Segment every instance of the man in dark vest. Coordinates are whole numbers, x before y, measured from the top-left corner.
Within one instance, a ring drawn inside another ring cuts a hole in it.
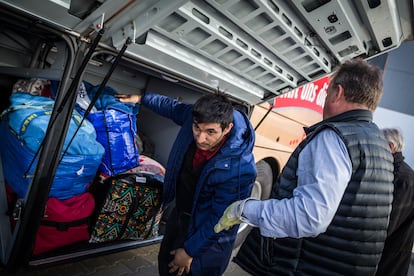
[[[323,113],[323,121],[305,129],[307,136],[291,155],[271,193],[271,199],[262,201],[251,199],[236,201],[227,208],[214,230],[219,232],[243,221],[255,227],[251,232],[242,246],[235,260],[242,268],[253,275],[374,275],[384,246],[391,208],[393,188],[393,157],[381,131],[373,121],[373,112],[379,103],[382,93],[382,74],[380,70],[360,59],[348,61],[341,65],[332,76],[327,92]]]
[[[165,96],[149,93],[143,96],[135,95],[120,95],[116,96],[122,101],[140,103],[156,113],[172,120],[181,127],[169,155],[164,183],[163,199],[164,207],[175,200],[176,206],[169,217],[166,228],[166,232],[162,241],[158,258],[159,275],[200,275],[217,276],[222,275],[228,265],[237,233],[237,227],[221,233],[215,233],[214,226],[228,205],[237,200],[245,199],[249,196],[256,177],[256,169],[252,152],[255,138],[254,131],[246,114],[234,109],[228,98],[223,95],[206,95],[197,100],[193,105],[183,103]]]
[[[403,276],[408,274],[411,259],[414,236],[414,170],[403,160],[405,159],[402,153],[404,146],[404,140],[400,131],[395,128],[386,128],[382,130],[393,154],[394,160],[394,196],[388,231],[388,236],[385,242],[384,248],[376,275],[379,276]]]

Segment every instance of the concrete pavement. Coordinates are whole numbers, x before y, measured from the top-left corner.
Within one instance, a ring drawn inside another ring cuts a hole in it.
[[[158,275],[157,264],[157,256],[159,248],[159,243],[144,247],[101,256],[92,258],[86,258],[82,261],[55,266],[47,268],[35,269],[28,271],[22,271],[12,274],[6,273],[0,269],[0,275],[3,276],[87,276],[111,276],[115,275],[120,276],[154,276]],[[223,276],[249,276],[249,274],[242,270],[239,266],[232,262],[231,262],[228,267]],[[407,276],[414,276],[414,258],[412,258],[410,269]]]
[[[134,275],[145,276],[154,276],[158,275],[157,264],[157,256],[159,248],[159,243],[153,245],[106,255],[92,258],[86,258],[82,261],[55,266],[47,268],[37,269],[33,269],[29,271],[21,271],[14,274],[7,274],[0,271],[0,275],[15,276],[87,276],[111,276],[115,275],[120,276],[130,276]],[[245,276],[249,275],[238,266],[231,262],[228,268],[224,274],[224,276]]]

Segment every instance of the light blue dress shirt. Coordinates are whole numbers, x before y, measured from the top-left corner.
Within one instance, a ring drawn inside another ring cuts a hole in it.
[[[268,237],[278,238],[289,237],[296,238],[316,236],[326,231],[337,210],[351,176],[352,166],[348,152],[343,142],[337,134],[332,129],[325,129],[312,139],[301,152],[299,156],[297,173],[298,185],[294,190],[292,198],[279,200],[275,199],[263,200],[249,200],[244,204],[242,220],[260,229],[261,235]]]

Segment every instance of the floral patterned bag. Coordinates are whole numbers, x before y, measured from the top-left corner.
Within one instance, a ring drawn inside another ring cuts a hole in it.
[[[105,180],[104,185],[109,185],[109,189],[101,209],[97,216],[95,225],[92,232],[89,242],[94,243],[126,239],[138,240],[152,238],[158,235],[158,225],[161,215],[163,177],[159,175],[146,172],[139,172],[135,173],[128,173],[116,175]]]

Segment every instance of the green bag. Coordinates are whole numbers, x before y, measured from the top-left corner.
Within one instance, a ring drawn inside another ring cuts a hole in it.
[[[101,209],[96,218],[96,222],[91,234],[90,243],[97,243],[124,239],[141,240],[156,237],[158,234],[158,226],[161,215],[163,176],[146,172],[140,172],[138,173],[128,173],[116,175],[105,180],[104,184],[109,185],[109,189]]]

